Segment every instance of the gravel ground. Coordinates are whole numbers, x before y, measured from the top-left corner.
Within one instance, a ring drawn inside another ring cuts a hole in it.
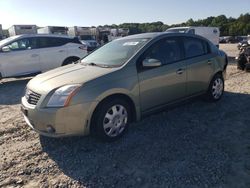
[[[250,187],[250,74],[237,70],[235,65],[232,61],[228,68],[228,75],[225,88],[225,93],[221,101],[214,103],[209,103],[199,98],[160,113],[152,115],[131,126],[129,131],[122,139],[112,143],[103,143],[91,137],[75,137],[59,139],[55,139],[40,137],[25,124],[20,112],[20,98],[23,94],[24,88],[29,79],[9,79],[0,84],[0,187],[123,187]]]
[[[219,44],[220,48],[221,49],[225,51],[229,57],[235,57],[237,56],[239,52],[237,46],[239,44],[235,43],[237,44]]]

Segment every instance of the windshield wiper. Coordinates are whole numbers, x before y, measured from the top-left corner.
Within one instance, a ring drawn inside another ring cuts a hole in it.
[[[74,64],[78,64],[81,63],[81,59],[80,59],[76,61],[75,60]]]
[[[89,63],[85,63],[85,65],[96,66],[103,68],[110,68],[110,66],[102,64],[97,64],[93,62]]]
[[[99,66],[95,63],[91,62],[92,63],[87,63],[87,65],[95,66]]]

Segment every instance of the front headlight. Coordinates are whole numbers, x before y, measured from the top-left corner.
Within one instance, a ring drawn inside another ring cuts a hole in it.
[[[79,84],[73,84],[71,85],[66,85],[61,87],[56,90],[50,98],[47,104],[47,107],[61,107],[68,106],[69,103],[71,99],[77,92],[80,89],[81,85]]]

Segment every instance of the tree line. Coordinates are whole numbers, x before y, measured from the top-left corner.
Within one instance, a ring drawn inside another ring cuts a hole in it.
[[[250,35],[250,13],[245,13],[247,14],[242,14],[237,18],[227,17],[224,15],[220,15],[216,17],[212,16],[208,17],[205,19],[199,19],[195,21],[192,19],[190,19],[185,22],[179,24],[167,25],[160,21],[149,23],[125,23],[117,25],[116,24],[110,25],[106,25],[103,27],[120,28],[128,28],[130,31],[129,35],[130,34],[136,34],[148,32],[160,32],[165,31],[169,28],[174,27],[195,26],[202,26],[219,27],[220,29],[221,36],[237,36]]]

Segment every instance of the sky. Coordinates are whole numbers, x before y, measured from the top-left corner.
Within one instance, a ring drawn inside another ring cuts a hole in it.
[[[191,18],[194,20],[206,18],[210,16],[217,16],[223,14],[227,16],[236,18],[241,14],[250,13],[250,0],[179,0],[122,0],[94,0],[31,0],[0,0],[0,22],[5,30],[12,25],[25,24],[33,24],[39,26],[95,26],[109,24],[107,25],[126,23],[140,23],[161,21],[168,25],[180,23],[184,22]]]

